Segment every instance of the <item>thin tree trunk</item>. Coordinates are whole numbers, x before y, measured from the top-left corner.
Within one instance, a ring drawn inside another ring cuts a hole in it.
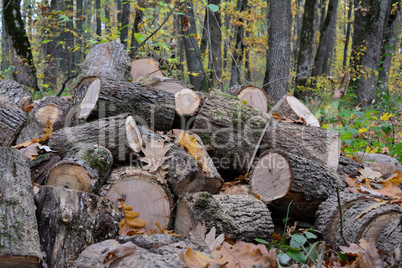
[[[130,1],[124,1],[122,4],[121,14],[122,14],[121,18],[120,35],[120,39],[122,44],[127,48],[128,42],[128,34],[130,19]]]
[[[328,0],[321,0],[320,7],[321,10],[320,15],[321,13],[320,18],[320,27],[319,29],[321,34],[323,32],[326,15],[326,11],[327,3]]]
[[[138,42],[136,36],[137,33],[139,33],[139,30],[138,25],[142,22],[143,18],[144,15],[142,10],[141,9],[144,5],[144,0],[139,0],[137,4],[139,8],[136,9],[134,21],[132,30],[131,41],[131,46],[132,50],[137,47],[139,43]],[[132,52],[134,53],[130,53],[130,57],[134,60],[136,56],[136,52]]]
[[[203,24],[201,41],[200,42],[200,51],[203,56],[206,52],[208,44],[208,9],[210,8],[206,7],[205,12],[204,20]]]
[[[60,59],[59,69],[66,74],[67,77],[69,77],[72,71],[73,67],[72,62],[73,64],[73,58],[71,50],[72,50],[74,43],[74,36],[71,32],[73,29],[73,19],[71,16],[70,20],[66,21],[62,26],[62,31],[60,35],[61,41],[65,43],[61,46],[59,55]],[[73,0],[63,0],[61,6],[61,10],[65,10],[72,14],[73,12],[73,7],[74,3]],[[69,29],[67,30],[64,29]]]
[[[343,63],[343,67],[345,68],[347,63],[348,51],[350,37],[351,29],[351,18],[353,6],[353,0],[350,0],[349,4],[348,5],[349,11],[348,9],[347,22],[346,32],[345,37],[346,35],[344,50]]]
[[[101,34],[102,36],[101,29],[101,0],[95,0],[95,4],[96,18],[96,35],[99,42],[101,39]]]
[[[81,47],[75,54],[75,64],[78,64],[81,60],[83,57],[82,51],[83,41],[83,22],[85,18],[84,17],[83,12],[84,14],[83,0],[76,0],[76,12],[77,16],[76,21],[77,33],[78,37],[76,40],[76,45]]]
[[[294,23],[294,31],[292,37],[293,37],[292,48],[293,55],[294,61],[292,64],[293,67],[295,62],[298,56],[298,53],[300,45],[300,38],[302,25],[303,15],[302,9],[301,7],[303,3],[303,0],[297,0],[296,3],[296,7],[297,13],[295,14]]]
[[[93,29],[92,20],[92,0],[84,0],[85,10],[85,14],[86,18],[85,19],[86,25],[86,29]],[[85,40],[89,40],[92,38],[91,33],[92,35],[91,31],[86,31],[88,32],[84,34],[85,38]]]
[[[268,0],[270,5],[268,20],[269,25],[268,34],[268,41],[267,64],[264,82],[264,89],[267,93],[270,99],[275,102],[279,100],[288,92],[289,84],[291,45],[292,20],[291,5],[291,0],[285,0],[281,1],[273,0]]]
[[[217,12],[213,12],[208,8],[209,29],[210,45],[210,51],[212,60],[213,78],[213,85],[215,85],[218,81],[222,81],[222,53],[221,46],[222,42],[221,23],[221,8]],[[209,3],[215,5],[220,6],[222,0],[210,0]]]

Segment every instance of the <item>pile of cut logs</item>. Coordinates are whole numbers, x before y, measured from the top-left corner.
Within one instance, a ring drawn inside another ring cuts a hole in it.
[[[346,187],[343,173],[352,175],[360,165],[340,155],[340,138],[337,132],[321,128],[318,121],[306,106],[292,96],[284,96],[269,112],[269,100],[264,91],[251,85],[242,88],[233,96],[216,90],[208,94],[194,91],[179,81],[164,77],[154,59],[141,59],[131,62],[122,45],[116,41],[97,45],[91,49],[81,67],[72,101],[62,97],[44,97],[29,112],[30,96],[21,86],[11,81],[1,81],[0,86],[0,184],[0,267],[40,267],[44,262],[50,267],[103,267],[99,262],[103,249],[128,239],[121,236],[119,241],[105,242],[118,237],[119,221],[123,218],[118,205],[121,198],[135,210],[146,223],[145,230],[152,229],[158,221],[162,229],[173,229],[185,239],[194,225],[204,220],[208,228],[215,227],[218,233],[230,234],[232,238],[250,242],[256,238],[271,239],[274,230],[273,217],[280,218],[288,213],[294,219],[314,223],[324,234],[326,241],[338,246],[344,243],[338,235],[339,221],[336,194],[337,188],[341,192],[344,211],[353,209],[357,213],[362,212],[374,200],[343,191]],[[356,225],[351,222],[344,226],[348,241],[356,243],[362,238],[375,238],[382,249],[392,250],[402,231],[398,227],[390,233],[385,231],[402,213],[400,206],[389,204],[362,216]],[[37,156],[30,160],[24,155],[23,146],[18,151],[10,146],[38,139],[49,122],[53,129],[50,138],[41,144],[47,145],[47,152],[38,151]],[[239,175],[249,176],[249,184],[240,195],[218,194],[225,181],[229,182]],[[184,135],[195,138],[196,155],[181,142]],[[160,258],[161,262],[165,261],[178,267],[185,266],[179,258]],[[88,246],[101,243],[91,251],[79,256]],[[130,263],[134,268],[145,260],[138,258]],[[154,243],[135,238],[137,245]],[[40,189],[34,194],[33,184]]]

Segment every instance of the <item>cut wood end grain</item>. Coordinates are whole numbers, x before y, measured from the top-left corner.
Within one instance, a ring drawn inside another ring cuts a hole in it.
[[[89,192],[91,184],[91,180],[89,176],[83,167],[69,164],[64,164],[56,167],[50,172],[48,182],[47,180],[47,185],[60,187],[70,189],[78,190],[84,192]]]
[[[192,90],[187,88],[181,90],[175,94],[176,112],[180,115],[188,115],[192,116],[193,115],[199,110],[201,102],[201,98]]]
[[[263,112],[268,112],[269,110],[269,102],[270,104],[269,98],[265,91],[263,89],[253,86],[245,86],[235,95],[242,101],[246,101],[248,105],[254,108]]]
[[[48,105],[41,108],[36,112],[35,117],[36,121],[44,125],[46,125],[47,121],[49,121],[52,125],[56,122],[60,120],[59,119],[63,117],[63,112],[58,105],[52,103]]]
[[[142,76],[150,75],[155,76],[159,76],[163,77],[163,73],[160,71],[159,64],[155,59],[149,58],[140,58],[142,59],[137,59],[131,62],[131,74],[134,79],[138,78]]]

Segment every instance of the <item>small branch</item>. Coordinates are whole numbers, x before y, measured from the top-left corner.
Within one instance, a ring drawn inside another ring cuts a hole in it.
[[[58,97],[60,97],[62,94],[68,81],[72,79],[77,77],[77,74],[74,75],[69,77],[63,82],[62,87],[58,93],[55,95]]]

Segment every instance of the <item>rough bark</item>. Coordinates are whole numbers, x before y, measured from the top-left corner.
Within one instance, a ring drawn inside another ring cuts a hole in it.
[[[394,250],[396,245],[401,246],[400,242],[400,238],[402,234],[401,228],[390,229],[386,229],[390,223],[394,224],[402,215],[402,208],[395,204],[389,204],[384,200],[382,205],[368,209],[370,206],[380,203],[378,195],[374,198],[366,194],[342,192],[340,196],[340,200],[342,209],[343,226],[343,238],[341,237],[340,220],[340,216],[338,206],[338,200],[336,194],[332,196],[319,206],[316,216],[316,221],[315,225],[316,229],[322,231],[324,236],[325,241],[333,246],[334,250],[338,250],[340,245],[345,246],[343,239],[344,238],[347,243],[354,243],[359,244],[360,238],[369,241],[373,238],[377,241],[382,241],[378,244],[379,249],[390,250]],[[363,211],[369,209],[368,211],[360,215]],[[387,251],[388,257],[391,252]],[[395,238],[398,240],[391,240]]]
[[[86,192],[96,193],[106,181],[110,174],[113,161],[111,152],[107,149],[98,145],[88,145],[74,148],[69,151],[67,156],[63,158],[63,160],[54,165],[49,174],[49,178],[45,181],[47,185],[59,187]]]
[[[58,97],[50,96],[46,96],[30,111],[27,118],[27,122],[17,139],[17,144],[34,139],[34,138],[39,139],[42,134],[44,134],[44,129],[48,121],[52,126],[54,131],[63,128],[66,122],[66,116],[70,110],[71,106],[70,102],[62,98]]]
[[[269,203],[270,209],[275,213],[282,216],[286,216],[288,205],[292,202],[289,211],[290,215],[297,219],[308,221],[314,221],[314,216],[318,208],[319,204],[335,192],[337,187],[341,189],[345,187],[345,183],[334,171],[315,161],[294,154],[271,150],[265,152],[260,156],[259,160],[253,169],[250,181],[252,193],[259,196],[259,199],[265,203]]]
[[[198,45],[198,41],[194,38],[197,33],[196,28],[196,21],[195,19],[192,1],[187,1],[182,3],[179,7],[183,14],[184,15],[180,15],[181,26],[181,34],[185,36],[183,38],[184,44],[186,57],[188,69],[189,72],[199,74],[195,76],[189,74],[190,82],[194,87],[196,91],[208,91],[208,82],[204,72],[202,64],[201,57]]]
[[[268,112],[269,110],[269,105],[270,101],[268,96],[264,90],[260,88],[250,85],[249,86],[245,86],[240,89],[236,94],[237,97],[242,101],[246,101],[248,106],[250,106],[255,109],[259,110],[263,112]]]
[[[378,74],[377,75],[379,65],[384,23],[390,0],[365,0],[361,1],[355,0],[355,19],[353,37],[353,47],[351,61],[351,66],[356,70],[355,79],[351,79],[351,86],[356,90],[358,97],[358,101],[364,106],[368,106],[372,104],[375,98]]]
[[[209,31],[210,35],[210,47],[211,61],[214,73],[212,82],[214,86],[218,81],[219,84],[222,79],[222,54],[221,47],[222,43],[221,22],[221,8],[220,6],[221,0],[211,0],[207,3],[214,4],[220,7],[217,12],[213,12],[208,8]]]
[[[60,38],[63,44],[60,48],[58,63],[59,69],[63,72],[63,76],[70,77],[72,73],[73,69],[73,57],[72,50],[74,46],[74,40],[75,38],[72,32],[74,30],[73,19],[61,23],[61,27]],[[72,14],[74,11],[74,0],[64,0],[60,2],[62,7],[58,10],[63,10],[69,14]]]
[[[0,239],[1,243],[0,250],[0,267],[41,267],[42,257],[39,241],[38,226],[35,216],[34,195],[31,183],[28,159],[15,149],[11,148],[0,148],[0,168],[1,172],[0,187]]]
[[[351,18],[353,6],[353,0],[350,0],[348,7],[347,23],[346,32],[345,36],[346,36],[344,47],[343,66],[345,68],[347,64],[348,53],[349,43],[351,32],[351,23],[352,25]]]
[[[115,238],[118,232],[118,218],[116,218],[116,213],[108,200],[88,193],[56,187],[48,186],[41,186],[39,192],[35,197],[35,202],[37,209],[37,216],[39,228],[40,242],[43,250],[46,254],[46,262],[49,267],[72,267],[79,254],[89,245],[95,243],[108,239]]]
[[[128,44],[128,34],[130,23],[130,1],[123,1],[122,4],[121,14],[120,39],[125,48],[127,48]]]
[[[136,50],[134,51],[138,45],[139,44],[136,37],[136,33],[139,33],[140,31],[138,27],[139,25],[143,20],[144,12],[140,9],[144,7],[145,0],[138,0],[137,3],[138,8],[136,8],[135,16],[132,30],[131,41],[131,53],[129,54],[132,59],[135,59],[136,57]]]
[[[340,156],[339,160],[339,164],[337,170],[338,175],[342,178],[344,178],[345,174],[349,176],[349,177],[356,178],[359,174],[357,170],[364,167],[363,166],[363,165],[357,162],[351,158],[343,156]]]
[[[95,0],[96,24],[96,31],[95,31],[97,38],[97,40],[100,40],[101,38],[102,33],[101,28],[101,1],[99,0]]]
[[[289,91],[289,79],[291,51],[292,14],[291,11],[291,1],[289,0],[278,1],[274,0],[269,0],[270,8],[268,18],[269,25],[268,34],[268,42],[267,63],[263,89],[268,93],[269,99],[275,102],[284,96]]]
[[[2,96],[6,97],[12,102],[18,106],[22,109],[28,104],[29,105],[32,101],[32,97],[28,91],[18,83],[12,80],[6,79],[0,82],[0,96]]]
[[[314,76],[320,76],[324,74],[329,75],[330,57],[332,53],[333,48],[336,34],[336,27],[337,11],[339,0],[329,0],[328,9],[324,24],[323,29],[321,33],[319,44],[316,55],[314,61],[314,68],[312,74]]]
[[[175,232],[181,234],[188,238],[191,228],[199,223],[204,221],[208,229],[215,227],[217,233],[221,233],[230,234],[233,238],[245,241],[253,241],[256,237],[264,239],[268,239],[272,236],[274,227],[272,221],[270,212],[264,203],[253,196],[249,195],[213,195],[203,192],[192,194],[186,194],[178,201],[175,222]]]
[[[36,183],[41,185],[48,178],[49,174],[52,169],[57,163],[61,161],[61,158],[55,153],[50,152],[52,153],[48,153],[40,155],[36,157],[32,160],[30,161],[31,175],[31,180]]]
[[[123,198],[126,204],[132,207],[134,211],[138,211],[140,216],[139,217],[146,222],[145,230],[155,229],[155,223],[160,223],[162,229],[170,230],[171,223],[173,216],[173,199],[167,186],[159,182],[155,176],[146,171],[128,166],[115,169],[103,187],[99,191],[100,195],[105,197],[113,203],[113,206],[117,211],[119,199]]]
[[[83,29],[83,24],[86,17],[86,16],[82,14],[85,12],[84,7],[84,0],[77,0],[76,3],[76,26],[77,30],[76,31],[78,36],[84,36]],[[75,58],[74,59],[74,64],[76,64],[80,63],[80,62],[83,57],[83,42],[82,38],[76,38],[76,45],[81,47],[74,54]]]
[[[11,146],[20,131],[24,125],[27,117],[26,113],[8,99],[1,96],[0,101],[0,146]]]
[[[146,76],[150,76],[163,77],[163,74],[160,69],[159,62],[152,58],[142,58],[132,61],[131,66],[131,74],[134,79],[141,78],[139,77]]]

